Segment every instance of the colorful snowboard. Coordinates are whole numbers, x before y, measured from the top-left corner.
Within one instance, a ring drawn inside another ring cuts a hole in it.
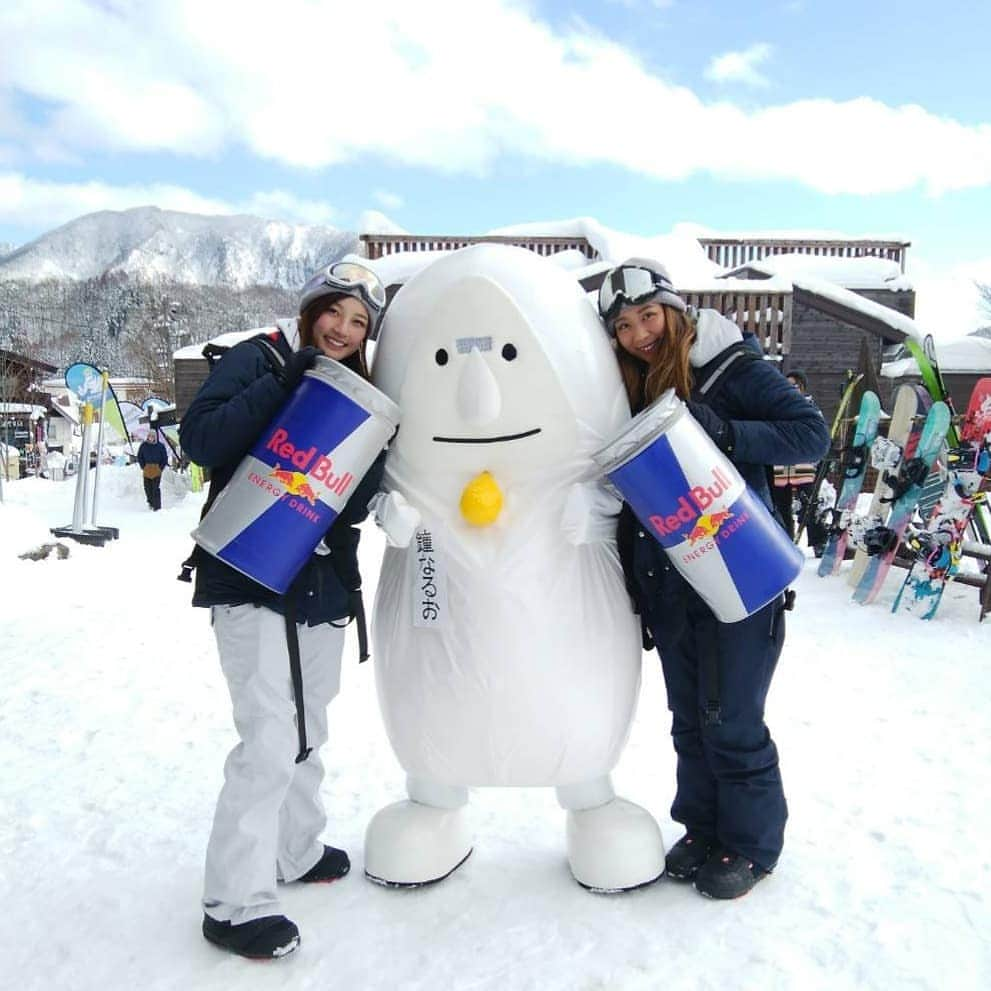
[[[922,385],[901,385],[896,392],[886,439],[901,449],[902,459],[913,457],[925,418],[932,403],[929,393]],[[874,493],[866,516],[886,520],[891,504],[891,487],[886,480],[886,471],[878,470]],[[847,579],[852,587],[858,584],[870,559],[865,549],[858,548]],[[897,464],[888,470],[897,472]]]
[[[908,337],[905,342],[906,346],[915,359],[920,370],[923,382],[934,399],[945,402],[950,410],[952,416],[956,414],[953,403],[941,374],[936,357],[934,341],[931,335],[927,335],[923,343]],[[991,543],[991,520],[983,509],[976,509],[972,519],[972,523],[980,541],[984,543]],[[960,435],[952,421],[946,439],[951,448],[960,447]]]
[[[893,604],[893,613],[900,608],[930,620],[937,610],[946,586],[959,569],[964,538],[976,507],[986,502],[986,493],[980,491],[983,480],[991,468],[991,378],[983,378],[975,384],[960,431],[961,446],[951,453],[948,466],[949,475],[944,491],[923,531],[913,537],[910,544],[916,552],[916,558]]]
[[[871,558],[853,594],[853,600],[861,604],[867,604],[877,596],[891,567],[901,538],[909,524],[921,494],[924,482],[945,440],[950,424],[950,410],[944,402],[935,402],[928,413],[914,457],[902,463],[899,480],[893,487],[898,494],[892,505],[885,528],[887,549]]]
[[[863,394],[853,438],[852,445],[844,450],[840,462],[843,478],[842,485],[833,511],[829,535],[818,570],[819,576],[824,577],[835,573],[844,559],[848,538],[847,526],[856,506],[868,465],[869,451],[877,434],[881,410],[879,399],[875,393],[869,390]]]

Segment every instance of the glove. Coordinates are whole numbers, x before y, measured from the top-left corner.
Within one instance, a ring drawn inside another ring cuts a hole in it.
[[[731,424],[720,417],[707,405],[688,399],[687,404],[690,413],[720,450],[727,455],[731,455],[735,446],[735,435]]]
[[[373,515],[375,522],[384,532],[390,546],[400,548],[408,547],[421,521],[420,513],[397,491],[387,493],[379,492],[368,502],[368,509]]]
[[[611,540],[615,537],[617,518],[623,503],[600,481],[575,482],[568,491],[561,520],[562,530],[568,542],[575,546]]]
[[[293,392],[299,385],[305,371],[314,365],[316,359],[322,352],[316,347],[308,346],[292,354],[286,362],[281,374],[281,383],[287,392]]]

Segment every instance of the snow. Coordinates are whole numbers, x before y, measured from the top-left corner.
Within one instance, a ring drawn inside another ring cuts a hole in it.
[[[869,256],[854,258],[819,256],[795,252],[768,256],[759,260],[748,262],[742,266],[773,276],[784,276],[790,279],[805,276],[823,279],[848,289],[883,289],[891,291],[911,290],[914,284],[902,274],[899,264],[895,261]]]
[[[724,270],[708,258],[702,246],[698,243],[699,229],[695,224],[677,224],[668,235],[641,236],[610,229],[590,216],[571,220],[519,224],[488,231],[490,235],[517,236],[585,237],[604,261],[617,264],[632,256],[660,261],[666,266],[676,286],[696,289],[696,283],[709,281]]]
[[[45,415],[47,411],[45,407],[36,404],[10,403],[4,402],[0,404],[0,413],[5,414],[30,414],[31,419],[37,419]]]
[[[272,285],[296,289],[313,270],[356,248],[357,234],[325,226],[293,224],[247,216],[215,216],[176,212],[145,206],[122,211],[102,211],[81,216],[0,258],[0,279],[39,281],[45,279],[80,280],[120,275],[151,283],[161,279],[188,284],[222,285],[238,289],[256,285]]]
[[[913,319],[888,307],[865,298],[849,290],[822,279],[799,275],[792,280],[795,287],[817,294],[872,317],[886,324],[891,328],[906,337],[912,338],[921,342],[926,335],[926,331]]]
[[[564,818],[550,791],[490,790],[473,793],[476,847],[468,863],[440,886],[393,892],[363,880],[361,836],[374,810],[403,794],[403,776],[391,753],[378,714],[371,664],[358,666],[353,628],[348,633],[341,697],[333,703],[324,794],[329,815],[326,839],[351,851],[353,873],[334,885],[286,887],[283,907],[302,929],[302,948],[288,959],[261,967],[221,953],[201,939],[199,902],[203,857],[226,752],[236,740],[206,612],[189,607],[190,586],[174,581],[203,501],[165,478],[163,512],[146,511],[138,468],[104,467],[100,522],[120,527],[121,538],[100,548],[71,544],[68,560],[21,561],[15,556],[51,539],[47,527],[70,521],[74,485],[31,478],[4,484],[0,536],[4,557],[4,620],[0,648],[3,776],[0,785],[0,893],[8,921],[1,940],[8,985],[35,991],[312,988],[581,991],[585,989],[850,988],[982,989],[991,986],[987,770],[991,756],[990,624],[979,625],[976,589],[952,585],[934,622],[888,613],[900,573],[893,573],[875,605],[855,607],[844,578],[818,579],[811,557],[797,584],[798,602],[769,702],[768,720],[779,746],[791,812],[784,853],[777,872],[740,902],[716,903],[668,880],[626,896],[593,896],[571,880],[564,859]],[[641,708],[616,774],[617,790],[654,812],[670,845],[681,833],[668,818],[674,768],[661,675],[655,655],[645,655]],[[369,606],[384,541],[366,524],[361,553]]]
[[[991,374],[991,339],[971,335],[959,339],[937,345],[937,360],[942,373],[978,373]],[[881,375],[890,378],[897,378],[920,374],[915,359],[911,356],[882,365]]]

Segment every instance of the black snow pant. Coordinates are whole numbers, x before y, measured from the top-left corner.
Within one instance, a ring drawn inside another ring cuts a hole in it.
[[[144,490],[148,504],[153,510],[157,511],[161,509],[161,476],[154,478],[143,478]]]
[[[786,531],[794,541],[797,525],[793,509],[794,502],[797,501],[799,506],[799,519],[805,518],[812,493],[812,483],[802,485],[774,486],[772,496],[775,507],[780,515]],[[820,553],[827,541],[828,534],[814,507],[809,515],[806,529],[808,544]]]
[[[661,657],[672,720],[672,736],[677,758],[677,789],[670,815],[691,833],[710,838],[768,871],[774,868],[782,849],[787,810],[776,748],[764,720],[765,699],[785,638],[784,596],[745,620],[731,624],[719,623],[706,605],[692,592],[685,617],[663,625],[648,621]],[[708,687],[702,657],[713,649],[718,655],[720,723],[706,726],[705,711]]]

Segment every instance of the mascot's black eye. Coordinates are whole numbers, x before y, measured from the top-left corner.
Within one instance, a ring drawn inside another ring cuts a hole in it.
[[[515,359],[517,355],[517,350],[512,343],[507,343],[502,349],[502,357],[507,361],[511,361]]]
[[[440,366],[446,365],[449,357],[448,352],[442,348],[435,353],[435,361]]]

